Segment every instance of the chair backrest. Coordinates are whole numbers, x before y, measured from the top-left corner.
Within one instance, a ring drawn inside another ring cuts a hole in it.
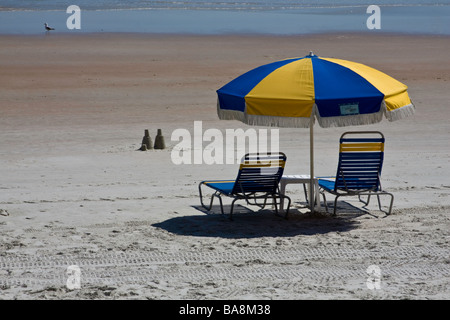
[[[277,190],[279,182],[283,174],[285,163],[287,158],[284,153],[272,153],[267,153],[261,154],[259,153],[247,154],[243,157],[237,177],[234,186],[232,193],[247,193],[258,192],[275,193]]]
[[[378,191],[380,188],[380,179],[384,155],[384,144],[385,140],[383,134],[377,131],[355,131],[353,132],[345,132],[340,139],[340,144],[339,159],[336,177],[335,190],[344,190],[348,191],[355,190],[369,190]]]

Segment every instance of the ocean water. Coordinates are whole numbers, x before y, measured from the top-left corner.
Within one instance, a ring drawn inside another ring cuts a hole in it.
[[[55,28],[55,33],[124,32],[207,34],[252,33],[285,35],[330,32],[381,32],[450,35],[450,0],[443,1],[421,0],[401,0],[397,1],[379,0],[345,0],[341,1],[319,0],[283,0],[279,1],[257,0],[240,1],[236,0],[155,1],[133,0],[0,0],[0,34],[36,34],[45,33],[44,22]],[[366,11],[371,4],[376,4],[380,10],[377,20],[379,24],[376,29],[369,28],[367,23],[373,16],[373,11]],[[80,9],[75,18],[73,11],[65,12],[70,5],[77,5]],[[75,21],[77,28],[73,28]]]

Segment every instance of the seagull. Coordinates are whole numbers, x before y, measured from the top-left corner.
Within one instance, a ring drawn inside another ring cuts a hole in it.
[[[54,28],[50,27],[49,27],[47,23],[44,23],[45,27],[45,28],[47,31],[54,30],[56,30]]]

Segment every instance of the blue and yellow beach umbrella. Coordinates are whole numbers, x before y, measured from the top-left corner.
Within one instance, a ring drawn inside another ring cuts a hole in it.
[[[251,125],[264,125],[282,127],[309,127],[315,117],[321,127],[326,127],[371,124],[382,120],[383,115],[391,121],[399,119],[414,113],[414,107],[407,93],[407,86],[384,73],[362,64],[344,60],[321,57],[311,54],[301,58],[292,58],[263,65],[244,74],[233,80],[218,90],[218,114],[220,119],[235,119]]]
[[[314,189],[313,179],[314,175],[313,127],[316,118],[321,127],[336,127],[371,124],[380,122],[384,116],[390,121],[398,120],[413,114],[416,110],[407,92],[407,86],[382,72],[362,64],[344,60],[320,57],[311,53],[305,57],[288,59],[267,64],[254,69],[233,80],[218,90],[218,117],[223,120],[238,120],[250,125],[285,127],[310,127],[310,199],[313,199]],[[314,201],[310,201],[312,212]]]

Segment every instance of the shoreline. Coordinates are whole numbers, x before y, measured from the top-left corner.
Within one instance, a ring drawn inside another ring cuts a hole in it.
[[[310,36],[312,37],[324,35],[362,35],[370,37],[371,36],[394,36],[417,37],[435,37],[450,38],[450,34],[439,34],[412,32],[410,33],[406,32],[384,31],[335,31],[332,30],[328,31],[322,31],[306,33],[279,34],[267,33],[239,32],[226,32],[214,34],[189,32],[184,33],[182,32],[148,32],[126,31],[122,32],[116,31],[105,32],[101,31],[83,32],[70,31],[60,32],[51,32],[47,33],[44,31],[37,33],[14,34],[14,33],[0,33],[0,36],[4,37],[8,36],[29,37],[36,37],[49,35],[54,36],[63,36],[106,35],[126,35],[159,36],[193,36],[216,37],[227,36],[260,37],[295,37]]]
[[[299,38],[335,37],[358,37],[377,38],[398,37],[428,39],[445,39],[450,38],[450,35],[442,34],[403,33],[399,32],[372,32],[356,31],[352,32],[330,31],[325,32],[298,34],[281,34],[259,33],[247,33],[243,32],[216,34],[188,33],[176,32],[172,33],[148,32],[85,32],[81,33],[71,32],[56,32],[48,33],[44,32],[37,34],[16,34],[0,33],[0,37],[9,38],[28,38],[51,37],[55,38],[74,37],[72,38],[81,37],[125,37],[130,36],[140,38],[162,38],[167,37],[174,38],[178,37],[205,38],[269,38],[276,39]]]
[[[282,34],[282,35],[266,33],[246,33],[242,32],[238,33],[209,34],[176,32],[172,33],[128,32],[85,32],[81,33],[71,32],[44,32],[36,34],[12,34],[0,33],[0,37],[5,38],[27,38],[31,39],[38,38],[58,39],[71,38],[115,38],[113,37],[126,39],[129,38],[152,38],[156,39],[171,38],[203,38],[218,39],[222,38],[227,39],[234,38],[253,39],[264,38],[278,40],[297,38],[313,39],[318,38],[366,38],[383,39],[388,40],[389,37],[404,38],[412,39],[416,38],[420,40],[433,39],[445,39],[450,38],[450,35],[445,35],[411,34],[407,34],[395,32],[383,33],[371,32],[358,32],[360,31],[350,32],[331,31],[327,32],[300,34]]]

